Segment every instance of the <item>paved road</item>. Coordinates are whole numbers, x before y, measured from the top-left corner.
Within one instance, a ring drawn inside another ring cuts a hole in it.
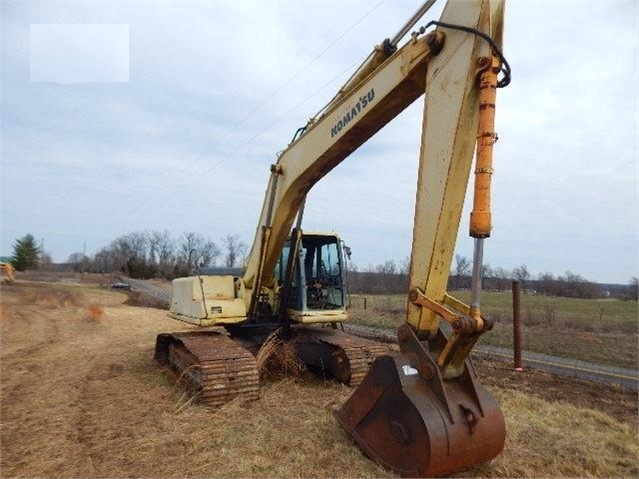
[[[637,370],[620,368],[572,359],[564,358],[526,351],[522,351],[522,357],[523,367],[545,371],[556,375],[612,384],[635,391],[639,390],[639,378]],[[344,329],[354,334],[386,342],[396,342],[396,335],[392,330],[382,329],[347,323]],[[133,290],[139,291],[169,303],[170,299],[169,286],[163,287],[148,282],[123,278],[123,280],[129,283]],[[499,360],[512,363],[512,350],[486,345],[478,345],[474,348],[473,356]]]
[[[637,370],[616,367],[538,353],[527,351],[522,351],[522,364],[524,368],[528,368],[545,371],[556,375],[612,384],[635,391],[639,390],[639,375]],[[513,362],[513,353],[510,349],[486,345],[475,345],[472,355],[476,357],[483,357],[511,363]],[[396,342],[395,334],[389,330],[382,330],[375,328],[352,324],[346,324],[345,329],[355,334],[360,334],[378,340],[390,342]]]
[[[522,358],[523,367],[541,370],[558,375],[618,385],[624,388],[636,391],[638,390],[639,378],[637,370],[621,368],[573,359],[563,358],[534,352],[522,351]],[[481,345],[475,348],[474,355],[482,356],[502,360],[512,363],[513,359],[513,354],[512,350],[485,345]]]

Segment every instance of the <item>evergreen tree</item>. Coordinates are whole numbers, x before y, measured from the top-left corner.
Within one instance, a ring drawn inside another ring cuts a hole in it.
[[[35,239],[32,234],[28,234],[23,237],[15,241],[13,256],[11,262],[15,269],[19,271],[23,271],[27,269],[34,269],[38,267],[38,259],[40,252],[36,244]]]

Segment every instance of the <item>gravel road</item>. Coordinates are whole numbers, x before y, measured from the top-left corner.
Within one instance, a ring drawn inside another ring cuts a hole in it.
[[[123,282],[124,281],[130,284],[132,290],[140,292],[146,294],[155,298],[159,300],[164,301],[168,304],[170,300],[170,283],[165,287],[154,284],[146,281],[130,279],[131,278],[123,278]]]

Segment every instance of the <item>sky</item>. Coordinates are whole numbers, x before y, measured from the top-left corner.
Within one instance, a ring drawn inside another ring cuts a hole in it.
[[[112,1],[53,1],[1,2],[1,224],[0,255],[11,255],[15,239],[31,232],[57,263],[76,252],[94,253],[120,235],[135,231],[168,230],[176,236],[190,230],[218,241],[227,234],[237,234],[250,246],[258,219],[271,164],[290,141],[295,130],[320,110],[376,44],[396,33],[422,3],[415,0],[331,1]],[[544,1],[508,0],[505,10],[504,53],[512,68],[512,84],[498,92],[493,184],[493,231],[484,248],[484,262],[509,269],[524,263],[532,274],[575,272],[595,282],[625,283],[638,274],[638,77],[639,39],[637,1]],[[423,104],[422,97],[315,186],[308,197],[304,220],[306,230],[336,230],[353,251],[353,262],[362,267],[392,259],[398,262],[410,254]],[[472,257],[472,241],[468,236],[469,204],[462,215],[456,253]],[[439,0],[418,25],[439,17],[444,2]]]

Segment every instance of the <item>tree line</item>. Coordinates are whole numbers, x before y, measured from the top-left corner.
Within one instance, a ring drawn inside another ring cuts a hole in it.
[[[185,232],[177,238],[165,231],[134,232],[120,236],[91,256],[78,252],[71,254],[67,261],[68,267],[77,272],[109,273],[120,273],[133,278],[147,279],[159,277],[169,279],[189,275],[198,268],[219,266],[237,267],[243,264],[247,250],[246,244],[234,233],[222,237],[219,244],[199,233]],[[513,279],[519,281],[523,292],[527,293],[587,299],[610,297],[637,301],[639,293],[639,278],[633,277],[627,286],[611,285],[604,286],[587,280],[580,275],[569,271],[557,277],[547,271],[533,278],[525,263],[511,269],[484,264],[481,271],[482,289],[489,291],[510,291]],[[408,256],[397,263],[393,260],[361,268],[353,263],[349,263],[348,288],[350,292],[360,294],[401,294],[407,292],[410,261]],[[46,270],[51,264],[51,258],[38,247],[33,235],[28,234],[16,241],[11,262],[18,271],[41,268]],[[469,289],[471,285],[472,265],[470,260],[462,255],[456,255],[448,282],[448,290]]]
[[[176,238],[166,230],[162,231],[135,232],[120,236],[101,249],[90,258],[81,253],[73,253],[68,260],[76,270],[89,271],[99,273],[120,272],[132,278],[141,278],[145,279],[159,277],[169,279],[188,275],[198,268],[218,266],[220,259],[224,267],[237,267],[241,262],[247,248],[238,235],[228,234],[221,238],[220,246],[213,240],[201,234],[193,232],[184,232],[180,237]]]
[[[493,267],[489,264],[484,264],[481,271],[482,290],[502,292],[510,291],[514,280],[519,282],[524,293],[588,299],[611,297],[620,299],[637,301],[639,290],[639,279],[633,276],[628,285],[601,285],[587,280],[580,275],[569,271],[562,275],[555,276],[551,273],[545,272],[533,277],[525,264],[509,269],[501,267]],[[402,294],[407,292],[410,260],[408,256],[398,263],[393,260],[388,260],[382,263],[361,268],[351,264],[349,274],[349,291],[358,294]],[[466,256],[456,255],[448,281],[447,290],[471,289],[472,263]]]
[[[201,234],[193,232],[185,232],[177,238],[166,230],[160,231],[134,232],[119,236],[108,245],[102,248],[92,255],[87,255],[82,252],[75,252],[68,257],[67,265],[72,271],[109,274],[120,273],[132,278],[147,279],[158,277],[168,279],[189,275],[197,268],[221,266],[232,267],[241,266],[246,252],[246,246],[236,234],[228,234],[221,238],[219,245],[213,240]],[[46,269],[47,261],[42,261],[47,257],[36,244],[33,235],[28,234],[16,241],[11,262],[18,271],[41,268]]]

